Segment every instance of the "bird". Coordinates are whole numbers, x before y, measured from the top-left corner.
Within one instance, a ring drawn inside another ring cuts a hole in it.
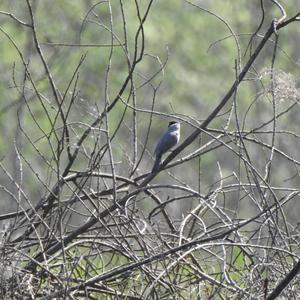
[[[162,155],[178,144],[178,143],[180,139],[180,124],[179,122],[171,121],[173,122],[169,122],[168,127],[166,131],[162,136],[156,146],[154,153],[156,158],[152,169],[152,173],[156,173],[160,167]]]

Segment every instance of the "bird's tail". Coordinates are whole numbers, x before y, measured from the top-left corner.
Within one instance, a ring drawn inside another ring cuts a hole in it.
[[[156,173],[157,172],[159,168],[161,163],[161,159],[162,155],[157,155],[152,169],[152,173]]]

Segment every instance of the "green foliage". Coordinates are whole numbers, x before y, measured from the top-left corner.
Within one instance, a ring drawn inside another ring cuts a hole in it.
[[[35,21],[35,32],[30,27],[30,13],[25,1],[5,1],[0,4],[0,116],[1,210],[17,212],[3,235],[3,258],[14,257],[14,250],[18,249],[17,267],[26,268],[26,274],[33,277],[23,282],[28,295],[33,290],[42,297],[44,292],[55,293],[78,287],[79,297],[88,293],[91,297],[138,296],[161,299],[217,299],[238,297],[239,293],[260,295],[264,292],[261,281],[269,276],[272,287],[293,263],[291,242],[298,233],[292,226],[297,220],[297,203],[287,201],[294,198],[299,187],[298,128],[299,111],[294,106],[299,101],[298,28],[292,24],[280,30],[277,52],[274,47],[277,37],[273,34],[233,96],[201,136],[201,143],[196,142],[185,149],[185,154],[195,155],[192,159],[155,178],[157,186],[151,187],[152,182],[141,183],[151,164],[154,145],[172,115],[185,120],[182,124],[182,141],[212,112],[233,84],[274,18],[280,16],[280,9],[271,1],[224,0],[198,1],[203,7],[187,1],[156,0],[141,28],[141,19],[148,9],[149,1],[30,1]],[[86,290],[80,284],[116,269],[122,269],[116,276],[97,282]],[[257,215],[253,230],[232,229],[247,219],[253,210]],[[278,256],[271,276],[267,267],[274,251]],[[169,250],[197,240],[196,244],[169,254]],[[292,16],[296,2],[285,3],[288,16]],[[141,262],[150,257],[156,258],[131,269],[130,264]],[[265,240],[265,231],[274,244],[273,250]],[[147,217],[156,206],[158,213],[154,218]],[[37,262],[37,273],[27,267]],[[17,230],[23,230],[24,236],[14,237]],[[200,239],[218,236],[207,243]],[[199,148],[211,142],[199,155]],[[121,186],[129,189],[124,191],[116,190]],[[35,45],[34,33],[40,46]],[[261,248],[268,254],[259,254]],[[254,275],[255,287],[251,281]]]

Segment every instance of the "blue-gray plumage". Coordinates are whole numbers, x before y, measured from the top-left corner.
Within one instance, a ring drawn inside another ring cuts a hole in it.
[[[175,146],[179,142],[180,136],[180,124],[177,122],[170,122],[167,130],[163,135],[159,141],[156,147],[154,152],[156,156],[155,162],[153,167],[152,169],[152,173],[157,172],[161,163],[161,161],[162,155],[168,151]]]

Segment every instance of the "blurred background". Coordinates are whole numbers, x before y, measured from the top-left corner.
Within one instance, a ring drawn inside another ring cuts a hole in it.
[[[289,20],[300,11],[300,1],[244,0],[177,1],[171,0],[102,1],[82,0],[1,0],[0,5],[0,295],[3,299],[53,299],[70,296],[82,299],[112,299],[112,295],[126,299],[264,299],[299,261],[300,160],[299,93],[300,34],[298,21],[287,23],[269,38],[235,92],[200,135],[155,176],[148,175],[153,166],[155,145],[171,121],[181,121],[181,143],[197,130],[226,95],[269,29],[273,31],[272,22]],[[299,279],[284,290],[284,299],[299,299]]]
[[[142,61],[137,65],[134,75],[134,100],[128,88],[124,94],[124,99],[118,103],[110,113],[109,124],[111,134],[116,129],[124,111],[126,96],[130,96],[129,103],[135,102],[137,122],[134,126],[132,108],[125,114],[124,123],[112,141],[117,173],[126,176],[133,167],[133,153],[134,149],[133,130],[137,135],[137,151],[136,162],[141,158],[135,175],[147,172],[152,168],[155,144],[170,120],[178,118],[189,121],[182,124],[182,140],[194,130],[193,126],[207,117],[234,82],[237,73],[247,60],[274,18],[281,18],[280,9],[271,1],[227,1],[221,0],[188,2],[164,0],[154,2],[144,27],[145,51]],[[72,88],[66,89],[81,58],[85,57],[80,67],[75,100],[69,114],[69,123],[74,123],[69,145],[74,146],[80,135],[95,119],[104,108],[105,100],[112,101],[119,91],[128,72],[128,60],[121,45],[124,41],[123,13],[126,19],[128,47],[131,56],[134,52],[134,37],[139,24],[136,7],[133,1],[102,3],[87,0],[61,1],[32,1],[39,42],[57,87],[62,95],[66,92],[65,104],[71,102]],[[34,46],[31,31],[11,17],[7,13],[24,22],[30,22],[25,2],[11,0],[0,2],[0,22],[1,26],[0,43],[0,149],[1,171],[0,207],[3,213],[15,211],[19,205],[13,196],[17,197],[18,189],[13,181],[21,184],[27,199],[34,203],[47,194],[57,178],[49,167],[53,162],[53,155],[57,146],[53,138],[46,138],[52,127],[50,119],[55,119],[57,108],[41,61]],[[263,177],[271,151],[263,143],[271,145],[273,139],[274,144],[284,155],[275,154],[272,167],[271,184],[284,191],[299,188],[299,166],[293,161],[299,161],[299,104],[287,109],[296,102],[299,95],[299,63],[300,43],[298,23],[294,23],[280,31],[272,81],[271,71],[274,40],[270,40],[239,88],[236,97],[236,112],[241,130],[254,131],[246,145],[249,157],[257,170]],[[180,180],[206,194],[219,183],[221,169],[224,182],[228,187],[237,181],[232,174],[237,173],[241,180],[247,180],[247,174],[233,150],[221,147],[172,169],[172,173]],[[230,121],[231,101],[220,116],[210,124],[211,133],[214,137],[226,127],[227,132],[236,132],[236,122]],[[22,54],[24,61],[28,66],[40,98],[29,83],[29,77],[24,75],[24,68],[18,52],[6,35],[10,36]],[[181,156],[191,153],[213,138],[209,135],[203,134],[201,138],[185,149]],[[192,207],[191,203],[178,202],[169,209],[177,216]],[[289,18],[300,9],[299,0],[283,3]],[[84,145],[90,154],[96,143],[97,135],[92,135]],[[87,170],[87,160],[81,158],[75,164],[77,170]],[[287,210],[288,217],[294,220],[298,217],[293,203],[292,208]],[[174,179],[162,174],[154,182],[167,183]],[[285,111],[276,123],[270,122],[273,115]],[[140,12],[145,12],[148,2],[139,1]],[[236,203],[239,196],[227,197],[229,208],[231,202]],[[227,135],[222,137],[224,142],[235,137]],[[276,126],[276,136],[268,133]],[[60,161],[62,169],[65,165],[63,155]],[[249,208],[251,204],[247,201],[241,206]],[[104,163],[101,168],[105,171],[110,170]],[[173,195],[172,194],[163,194],[165,199]],[[49,114],[49,118],[45,116],[45,106]],[[109,65],[110,71],[108,78],[106,74]],[[265,6],[262,14],[261,2]],[[112,41],[111,30],[115,33]],[[150,115],[152,108],[156,113]]]

